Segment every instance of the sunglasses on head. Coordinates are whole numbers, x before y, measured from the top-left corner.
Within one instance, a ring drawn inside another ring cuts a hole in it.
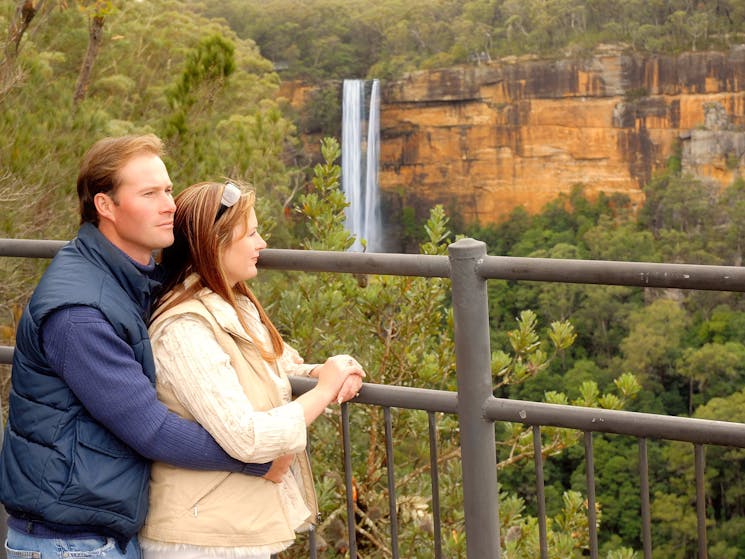
[[[220,205],[214,221],[217,222],[227,209],[236,204],[242,195],[242,191],[232,182],[227,182],[225,185],[222,196]]]

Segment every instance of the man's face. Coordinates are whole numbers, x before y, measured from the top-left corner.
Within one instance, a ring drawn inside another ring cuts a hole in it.
[[[173,219],[175,208],[172,193],[172,185],[164,163],[157,155],[144,153],[133,157],[119,171],[121,183],[113,195],[100,193],[96,196],[95,200],[99,215],[99,229],[112,243],[138,262],[148,264],[153,250],[167,247],[173,243]]]

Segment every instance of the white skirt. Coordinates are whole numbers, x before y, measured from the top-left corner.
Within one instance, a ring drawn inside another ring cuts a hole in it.
[[[188,549],[159,550],[143,549],[143,559],[246,559],[270,559],[270,553],[250,554],[237,554],[235,548],[226,548],[224,553],[218,548],[212,547],[201,550],[192,548]]]

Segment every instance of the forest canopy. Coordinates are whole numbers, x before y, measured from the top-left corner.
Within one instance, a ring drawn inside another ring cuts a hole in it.
[[[696,2],[684,0],[382,0],[375,2],[352,0],[189,0],[205,14],[224,18],[239,37],[253,39],[265,57],[273,62],[288,78],[310,80],[352,78],[392,78],[411,70],[443,67],[455,64],[483,62],[513,55],[579,56],[601,43],[621,43],[638,52],[663,53],[727,48],[744,40],[745,0],[723,0]]]

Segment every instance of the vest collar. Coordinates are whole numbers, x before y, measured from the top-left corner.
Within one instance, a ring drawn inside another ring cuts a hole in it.
[[[242,340],[252,345],[256,345],[254,340],[246,331],[239,319],[235,308],[222,297],[207,287],[203,287],[194,294],[194,298],[200,301],[210,313],[221,328],[233,336]],[[249,315],[256,311],[252,302],[242,294],[238,294],[237,299],[238,307],[245,315]],[[200,281],[200,276],[196,273],[192,273],[182,282],[181,287],[187,290],[196,283]],[[163,302],[166,303],[169,297]]]
[[[151,303],[157,290],[160,286],[160,282],[155,279],[157,268],[152,259],[150,264],[146,266],[137,263],[107,239],[96,226],[90,223],[84,223],[79,229],[77,238],[73,242],[81,256],[109,272],[137,306],[143,319],[147,320],[149,316]]]
[[[255,346],[255,342],[242,325],[234,308],[220,296],[207,288],[202,288],[194,297],[201,301],[222,328],[233,336]],[[239,309],[245,314],[250,312],[250,307],[254,306],[244,295],[238,295],[237,300]]]

